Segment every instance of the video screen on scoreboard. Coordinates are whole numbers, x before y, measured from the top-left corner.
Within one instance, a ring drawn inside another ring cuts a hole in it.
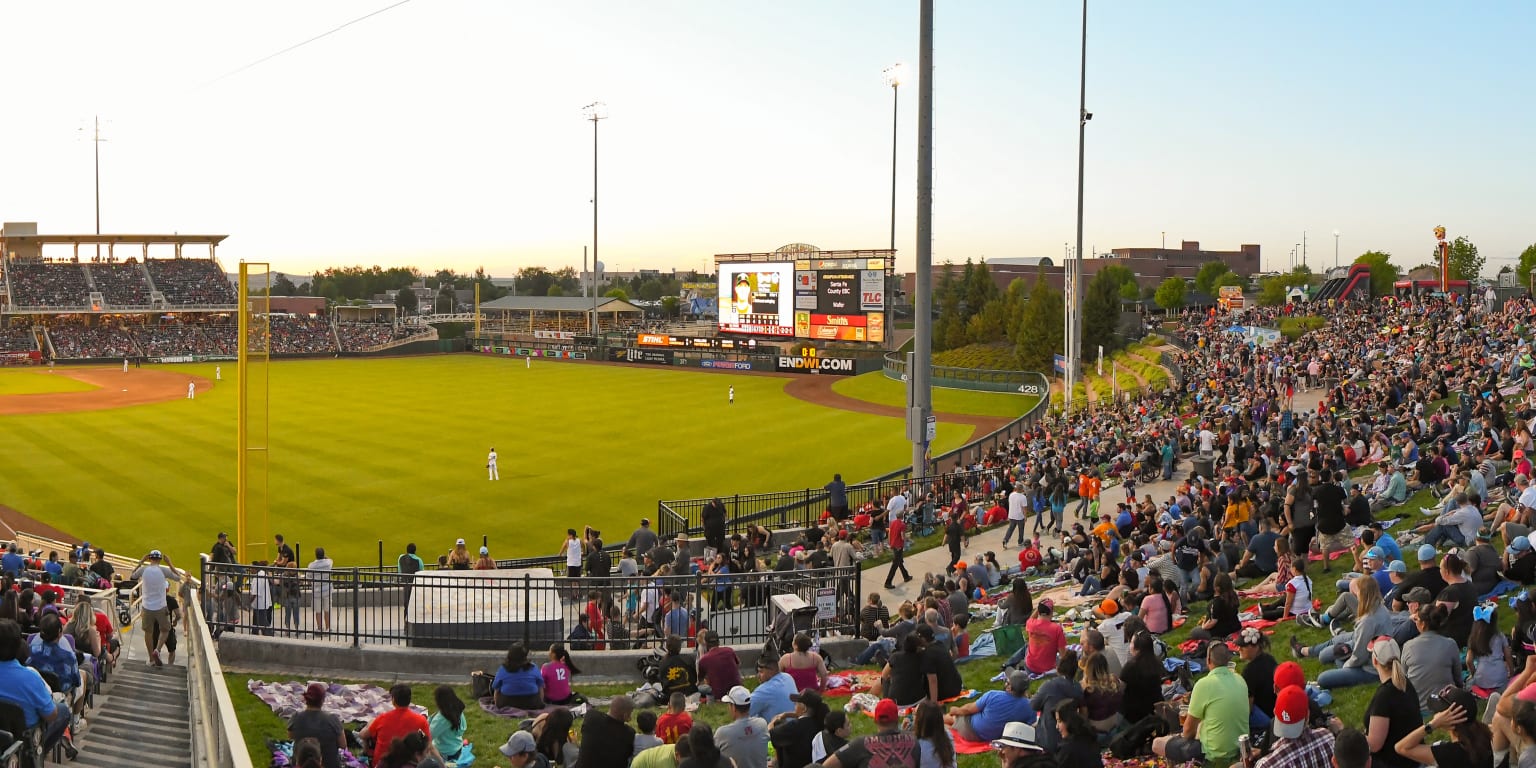
[[[719,329],[724,332],[779,336],[793,336],[795,330],[791,288],[795,275],[794,265],[791,261],[770,263],[719,263]]]

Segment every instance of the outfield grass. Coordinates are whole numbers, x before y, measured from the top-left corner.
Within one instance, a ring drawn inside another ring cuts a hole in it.
[[[515,361],[467,355],[404,358],[283,361],[271,365],[271,513],[268,528],[309,549],[322,545],[339,564],[373,563],[380,538],[390,562],[412,540],[429,559],[450,549],[454,538],[488,539],[497,557],[554,554],[567,526],[595,525],[610,542],[626,537],[642,517],[653,517],[657,500],[821,486],[836,471],[853,480],[877,476],[904,464],[909,451],[900,419],[820,407],[783,394],[786,378],[570,363]],[[130,554],[161,547],[187,568],[220,530],[234,531],[236,397],[231,375],[197,398],[104,411],[0,418],[0,502],[116,552]],[[950,450],[970,438],[971,426],[940,424],[936,451]],[[485,455],[494,444],[500,456],[501,482],[486,481]],[[213,380],[213,364],[166,367]],[[0,381],[34,374],[4,370]],[[726,405],[726,388],[734,386],[736,403]]]
[[[933,388],[933,409],[938,412],[992,417],[1015,418],[1029,411],[1038,402],[1038,397],[1002,392],[986,392],[945,388]],[[877,371],[850,378],[839,379],[833,386],[833,392],[867,402],[904,408],[906,402],[906,383],[885,376],[883,372]]]
[[[0,374],[0,396],[15,395],[81,392],[95,390],[97,386],[60,374],[43,369],[21,369]]]

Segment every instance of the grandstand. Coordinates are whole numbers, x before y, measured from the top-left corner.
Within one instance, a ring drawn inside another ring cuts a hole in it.
[[[214,254],[224,235],[37,235],[35,223],[5,223],[0,233],[0,364],[62,360],[231,358],[237,354],[235,316],[237,292]],[[271,326],[272,353],[291,356],[375,352],[415,340],[435,338],[437,332],[428,326],[378,322],[334,322],[329,318],[273,314]],[[207,258],[184,257],[184,246],[207,246]],[[151,251],[168,247],[174,250],[170,258],[151,256]],[[120,260],[115,252],[125,246],[137,255]],[[81,246],[92,248],[92,254],[81,260]],[[104,245],[105,255],[95,254]]]

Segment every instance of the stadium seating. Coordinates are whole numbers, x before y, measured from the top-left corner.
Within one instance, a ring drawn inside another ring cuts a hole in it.
[[[120,306],[142,306],[150,304],[150,287],[142,267],[134,261],[127,263],[93,263],[88,268],[92,279],[97,289],[109,305]]]
[[[271,324],[272,352],[278,354],[304,354],[335,353],[337,350],[335,337],[332,332],[330,323],[327,319],[293,318],[274,317]],[[235,335],[232,331],[229,335],[230,344],[234,341]]]
[[[37,351],[37,347],[33,331],[30,327],[22,328],[0,328],[0,353],[29,352]]]
[[[140,327],[133,330],[133,334],[144,354],[151,357],[218,354],[218,350],[214,343],[197,325],[163,325],[159,326]]]
[[[337,323],[336,328],[342,347],[342,351],[355,352],[371,350],[393,341],[409,339],[415,336],[424,336],[430,333],[426,328],[403,326],[381,323]]]
[[[41,306],[79,307],[88,304],[90,291],[81,265],[74,263],[53,263],[15,260],[10,262],[10,276],[14,305],[34,307]]]
[[[139,352],[130,333],[126,329],[115,327],[91,327],[79,325],[60,325],[48,329],[57,359],[111,358],[138,357]]]
[[[235,289],[216,261],[209,259],[148,259],[146,265],[157,289],[163,293],[168,304],[177,305],[236,305]]]

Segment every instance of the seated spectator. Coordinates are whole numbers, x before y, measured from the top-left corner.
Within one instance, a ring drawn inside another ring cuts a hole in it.
[[[83,710],[83,699],[85,685],[72,642],[65,636],[59,615],[55,612],[43,614],[39,620],[39,632],[29,640],[28,665],[40,673],[52,675],[57,681],[57,689],[69,699],[76,714]]]
[[[439,685],[434,691],[434,700],[437,710],[429,720],[430,732],[433,748],[442,759],[450,763],[456,761],[465,746],[465,734],[467,727],[467,721],[464,716],[465,704],[460,700],[452,687],[447,685]]]
[[[656,727],[656,735],[660,737],[664,743],[674,744],[686,736],[693,723],[692,716],[686,711],[687,697],[681,693],[674,693],[669,698],[667,711],[659,716]]]
[[[566,647],[560,643],[554,643],[548,651],[549,659],[541,668],[540,672],[543,679],[546,703],[554,705],[570,705],[576,701],[576,696],[573,691],[571,683],[573,676],[581,672],[575,665]]]
[[[1015,670],[1007,674],[1003,690],[986,691],[975,701],[951,708],[945,718],[946,723],[953,726],[966,741],[988,742],[1001,737],[1003,726],[1014,721],[1035,724],[1037,715],[1029,699],[1029,676],[1021,670]]]
[[[0,700],[21,708],[26,728],[42,727],[43,731],[41,740],[45,751],[57,743],[71,723],[68,713],[56,707],[49,687],[35,670],[21,665],[17,658],[24,647],[20,626],[10,619],[0,618]]]
[[[691,657],[682,653],[684,642],[683,638],[677,635],[669,635],[664,643],[666,653],[661,662],[661,682],[663,695],[669,696],[677,691],[689,696],[697,692],[697,672],[695,660]]]
[[[289,739],[297,742],[310,738],[318,745],[323,768],[340,768],[339,750],[347,748],[345,729],[336,714],[323,712],[323,706],[328,690],[326,684],[315,682],[308,685],[303,695],[304,709],[294,715],[287,723],[287,732]]]
[[[527,648],[520,642],[510,646],[503,664],[498,669],[492,683],[494,705],[498,707],[511,707],[530,711],[543,709],[546,705],[542,693],[544,682],[538,667],[529,661]]]
[[[429,732],[430,728],[427,718],[411,709],[412,688],[405,683],[396,683],[390,689],[393,709],[374,718],[359,733],[359,737],[371,744],[372,764],[377,768],[386,765],[386,757],[391,754],[394,744],[403,740],[409,735],[420,734],[420,749],[425,750],[430,744],[425,734]]]
[[[717,697],[723,692],[741,684],[740,660],[733,648],[722,645],[717,631],[710,629],[703,634],[703,641],[700,647],[705,649],[699,657],[697,664],[698,676],[707,684],[710,694]]]

